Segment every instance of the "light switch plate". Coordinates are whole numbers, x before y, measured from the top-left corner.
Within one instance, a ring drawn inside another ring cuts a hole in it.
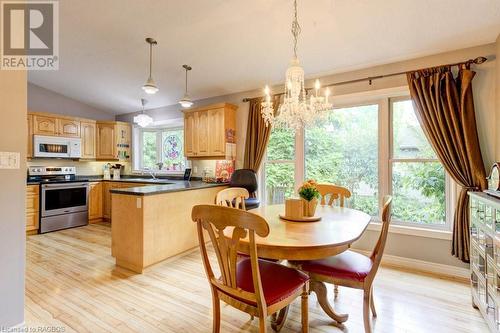
[[[20,153],[18,152],[0,152],[0,169],[19,169],[20,167]]]

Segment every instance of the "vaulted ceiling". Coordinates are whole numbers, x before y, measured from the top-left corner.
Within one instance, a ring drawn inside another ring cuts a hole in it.
[[[161,90],[155,96],[148,96],[150,108],[174,104],[183,95],[184,81],[183,63],[193,67],[190,77],[190,94],[197,99],[254,89],[264,85],[281,82],[292,53],[290,27],[292,16],[292,0],[140,0],[75,0],[60,2],[60,69],[56,71],[31,71],[28,77],[30,82],[115,114],[132,112],[140,109],[140,98],[145,96],[140,88],[147,78],[148,48],[144,37],[153,37],[159,42],[154,51],[153,76]],[[302,29],[299,41],[299,57],[308,77],[344,71],[493,42],[500,32],[500,1],[496,0],[299,0],[299,19]]]

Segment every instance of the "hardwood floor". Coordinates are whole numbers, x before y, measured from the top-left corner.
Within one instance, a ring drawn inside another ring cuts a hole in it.
[[[111,240],[109,224],[95,224],[84,227],[41,235],[28,236],[27,244],[26,295],[26,327],[54,326],[63,328],[67,332],[211,332],[211,297],[198,250],[191,252],[181,257],[159,263],[140,275],[115,267],[110,250]],[[472,308],[469,288],[466,284],[385,268],[381,268],[375,282],[374,292],[378,315],[374,322],[374,331],[382,333],[398,332],[468,332],[487,332],[486,326],[478,311]],[[310,298],[309,307],[310,332],[363,332],[362,295],[360,291],[340,287],[339,299],[334,303],[338,310],[351,314],[343,329],[337,328],[321,310],[313,293]],[[244,313],[222,305],[222,332],[257,332],[258,320],[251,321],[249,316]],[[291,306],[287,322],[281,332],[300,332],[300,299]]]

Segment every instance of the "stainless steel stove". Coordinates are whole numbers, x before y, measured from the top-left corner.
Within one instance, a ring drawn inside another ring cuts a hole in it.
[[[36,181],[40,182],[41,191],[40,214],[40,233],[44,233],[88,224],[88,180],[76,178],[76,167],[51,167],[35,166],[28,169],[28,181]]]

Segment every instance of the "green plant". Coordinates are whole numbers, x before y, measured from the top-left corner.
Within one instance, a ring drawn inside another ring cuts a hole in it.
[[[304,182],[301,187],[300,187],[298,192],[299,196],[307,201],[310,201],[315,198],[319,198],[320,194],[316,186],[317,183],[313,180],[309,180],[305,182]]]

